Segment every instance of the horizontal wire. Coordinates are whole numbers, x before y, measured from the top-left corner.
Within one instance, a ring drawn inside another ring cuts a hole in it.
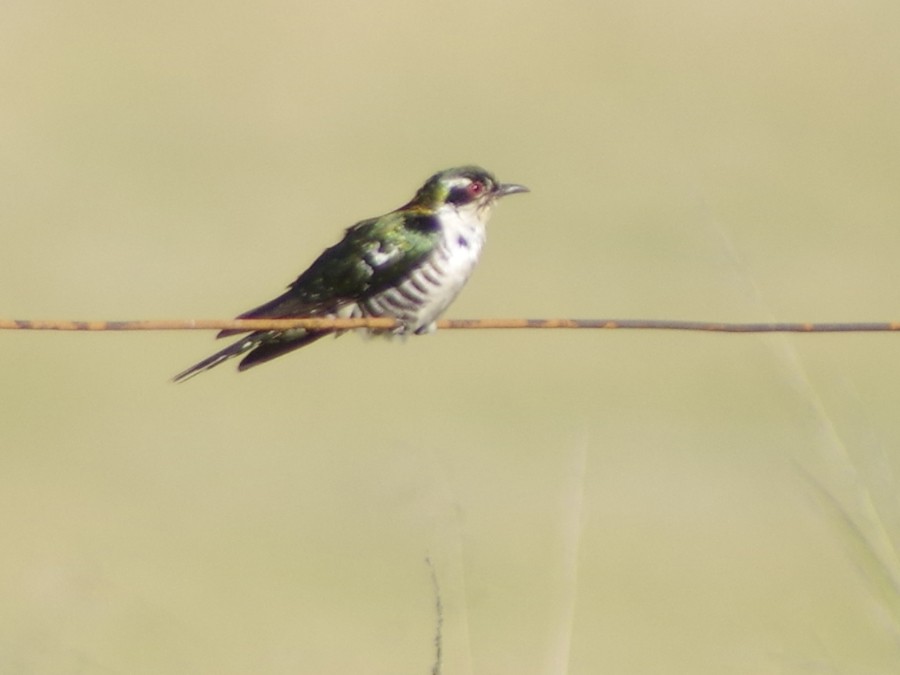
[[[799,322],[751,323],[639,319],[458,319],[437,321],[437,327],[444,330],[503,329],[556,329],[655,330],[696,331],[734,333],[824,333],[847,332],[887,332],[900,331],[900,322],[837,322],[821,323]],[[284,319],[180,320],[91,321],[63,320],[18,320],[0,319],[0,330],[105,331],[231,330],[239,331],[283,330],[301,328],[313,330],[347,330],[363,328],[389,330],[401,326],[399,321],[389,318],[345,318],[312,317]]]

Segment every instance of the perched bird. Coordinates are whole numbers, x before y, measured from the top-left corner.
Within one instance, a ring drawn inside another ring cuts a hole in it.
[[[314,317],[390,317],[402,322],[394,334],[422,334],[434,330],[436,321],[453,301],[467,281],[480,256],[485,239],[485,227],[497,198],[529,190],[520,184],[499,184],[492,174],[475,165],[447,169],[431,176],[406,205],[382,216],[360,222],[349,228],[340,242],[324,251],[278,298],[240,315],[239,319]],[[178,374],[173,380],[182,381],[245,353],[238,370],[244,370],[304,346],[336,330],[315,330],[301,328],[285,330],[262,330],[249,333],[231,345]],[[239,334],[240,330],[223,330],[217,337]]]

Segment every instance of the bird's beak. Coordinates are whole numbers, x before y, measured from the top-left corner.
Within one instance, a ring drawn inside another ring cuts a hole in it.
[[[501,197],[512,194],[529,192],[530,190],[525,186],[518,184],[501,184],[496,187],[495,194],[496,197]]]

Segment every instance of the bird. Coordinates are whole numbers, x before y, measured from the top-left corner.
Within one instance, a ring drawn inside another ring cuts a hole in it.
[[[437,320],[459,294],[477,264],[485,242],[486,226],[498,198],[530,190],[521,184],[498,182],[494,175],[479,166],[469,165],[442,170],[431,176],[405,205],[384,215],[359,222],[347,229],[341,241],[324,251],[280,296],[237,317],[241,319],[279,319],[313,317],[359,318],[364,317],[389,317],[399,321],[397,328],[367,331],[395,335],[421,335],[435,331]],[[300,348],[339,330],[293,328],[284,330],[256,330],[173,377],[179,383],[235,357],[243,356],[237,370],[243,371]],[[249,332],[229,329],[218,332],[217,339]]]

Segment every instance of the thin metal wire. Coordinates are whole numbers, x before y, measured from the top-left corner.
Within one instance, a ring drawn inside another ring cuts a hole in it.
[[[437,327],[442,330],[507,329],[579,329],[612,330],[663,330],[738,333],[824,333],[847,332],[889,332],[900,331],[900,322],[839,322],[821,323],[799,322],[751,323],[639,319],[459,319],[437,321]],[[387,318],[344,319],[317,317],[313,318],[269,319],[196,320],[79,321],[69,320],[16,320],[0,319],[0,330],[108,331],[228,330],[245,331],[272,330],[285,330],[291,328],[306,328],[316,330],[348,330],[362,328],[389,330],[399,325],[396,320]]]

